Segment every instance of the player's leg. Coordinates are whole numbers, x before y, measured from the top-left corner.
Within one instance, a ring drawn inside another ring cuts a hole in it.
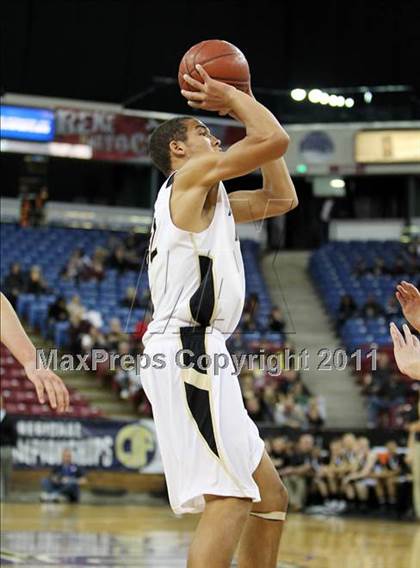
[[[189,552],[187,568],[229,568],[244,526],[248,518],[252,503],[248,499],[205,495],[206,502],[205,509],[196,530]]]
[[[265,450],[262,459],[253,476],[259,488],[261,498],[261,502],[253,504],[251,513],[243,531],[239,547],[238,564],[239,568],[274,568],[277,564],[278,550],[288,504],[287,492],[271,460]],[[267,519],[253,514],[266,514]]]

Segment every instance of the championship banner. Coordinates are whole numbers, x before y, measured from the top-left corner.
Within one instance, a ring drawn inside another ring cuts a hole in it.
[[[86,469],[99,469],[103,471],[119,471],[145,473],[163,473],[163,468],[158,448],[154,423],[150,418],[133,422],[128,422],[108,420],[38,419],[19,417],[16,422],[18,437],[17,445],[13,450],[14,465],[18,468],[48,468],[61,464],[63,449],[71,449],[74,463]]]
[[[148,158],[147,145],[150,134],[162,121],[156,118],[149,118],[105,111],[63,108],[56,108],[55,113],[55,142],[77,145],[83,145],[91,147],[92,151],[91,159],[97,160],[136,161]],[[229,146],[244,136],[245,132],[243,128],[239,126],[219,124],[211,124],[212,131],[222,142],[223,146]]]

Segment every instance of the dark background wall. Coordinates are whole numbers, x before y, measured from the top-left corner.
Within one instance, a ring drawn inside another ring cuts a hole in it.
[[[2,10],[2,87],[4,91],[116,102],[120,103],[151,85],[153,77],[176,77],[178,63],[184,52],[193,44],[204,39],[217,37],[237,44],[245,53],[250,63],[254,87],[288,89],[298,86],[309,87],[346,87],[358,85],[408,84],[416,90],[409,96],[412,104],[420,86],[417,57],[420,52],[419,18],[420,6],[416,0],[401,0],[397,2],[354,0],[347,2],[332,0],[304,3],[293,0],[272,1],[268,0],[179,0],[172,2],[131,0],[4,0]],[[185,105],[175,86],[162,87],[140,99],[134,106],[160,110],[185,110]],[[393,103],[395,107],[407,103],[397,98]]]

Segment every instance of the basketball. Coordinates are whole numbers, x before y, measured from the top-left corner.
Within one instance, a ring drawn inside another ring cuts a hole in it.
[[[224,40],[213,39],[203,41],[195,45],[188,50],[183,57],[180,63],[178,75],[179,84],[181,89],[190,90],[195,90],[192,86],[185,82],[183,78],[183,74],[188,74],[193,78],[201,82],[201,77],[197,71],[195,65],[200,64],[212,78],[223,82],[233,86],[242,91],[248,92],[250,84],[250,73],[248,63],[243,53],[234,45]]]

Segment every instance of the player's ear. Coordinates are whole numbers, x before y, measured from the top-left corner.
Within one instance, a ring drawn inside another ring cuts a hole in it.
[[[172,140],[169,144],[170,151],[177,157],[180,158],[184,157],[186,154],[186,150],[185,145],[181,142],[176,140]]]

